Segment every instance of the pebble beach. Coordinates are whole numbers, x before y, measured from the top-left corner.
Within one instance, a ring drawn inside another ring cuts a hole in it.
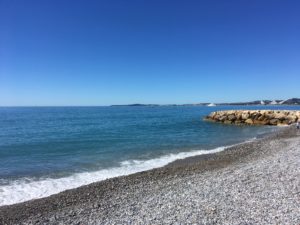
[[[164,167],[131,175],[111,179],[70,190],[44,198],[13,205],[0,207],[0,224],[290,224],[300,225],[300,133],[294,126],[288,126],[267,136],[253,141],[236,145],[218,153],[198,156],[176,161]]]

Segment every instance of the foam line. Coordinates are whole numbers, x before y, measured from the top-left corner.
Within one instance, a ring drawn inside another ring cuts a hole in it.
[[[0,186],[0,205],[9,205],[35,199],[49,196],[66,190],[75,188],[95,182],[101,181],[110,178],[131,174],[156,168],[162,167],[176,160],[199,155],[215,153],[222,151],[226,148],[224,147],[219,147],[212,150],[196,150],[188,152],[182,152],[175,154],[170,154],[157,158],[146,160],[130,160],[121,162],[120,167],[104,169],[98,171],[77,173],[67,177],[59,178],[44,178],[40,180],[33,180],[25,178],[11,182],[7,185]]]

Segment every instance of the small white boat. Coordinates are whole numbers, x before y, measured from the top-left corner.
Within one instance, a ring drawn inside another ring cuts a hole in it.
[[[213,103],[212,103],[211,103],[206,106],[211,107],[213,107],[217,105]]]

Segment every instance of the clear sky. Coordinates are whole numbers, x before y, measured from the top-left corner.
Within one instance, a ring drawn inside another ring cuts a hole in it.
[[[300,1],[296,0],[199,0],[195,1],[157,0],[94,0],[0,0],[0,105],[102,105],[136,103],[161,103],[232,102],[265,99],[285,99],[293,97],[300,97]]]

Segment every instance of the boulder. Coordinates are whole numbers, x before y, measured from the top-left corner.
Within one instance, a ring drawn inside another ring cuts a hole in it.
[[[228,116],[228,120],[231,121],[235,121],[236,120],[236,116],[233,114],[232,114]]]
[[[271,113],[269,112],[265,114],[265,117],[269,119],[270,120],[274,119],[275,117],[274,113]]]
[[[247,120],[249,117],[250,116],[248,112],[244,112],[246,113],[242,113],[242,115],[241,115],[243,120]]]
[[[220,116],[219,121],[225,122],[223,121],[227,120],[227,116],[223,115],[225,116]]]
[[[256,113],[253,117],[254,120],[258,120],[258,118],[259,118],[263,115],[260,113]]]
[[[246,122],[244,123],[251,125],[254,123],[252,119],[248,119],[244,121]]]
[[[279,126],[287,126],[288,124],[280,122],[276,125]]]
[[[274,119],[282,120],[286,118],[286,116],[284,112],[276,112],[274,115]]]
[[[218,121],[220,117],[217,113],[216,115],[215,115],[212,117],[210,117],[214,120]]]
[[[232,121],[228,120],[226,120],[225,119],[224,124],[232,124]]]
[[[242,115],[239,111],[236,115],[236,120],[242,120]]]
[[[210,113],[209,117],[214,118],[217,113],[218,112],[214,112]]]
[[[286,118],[287,120],[292,122],[293,123],[297,121],[297,117],[294,115],[288,115]]]
[[[273,125],[277,125],[279,123],[279,119],[271,119],[269,122],[269,124]]]
[[[257,120],[262,121],[266,118],[264,117],[266,116],[262,115],[258,117]]]
[[[268,123],[268,121],[264,120],[266,121],[256,120],[255,120],[254,119],[253,124],[258,125],[267,125]]]

